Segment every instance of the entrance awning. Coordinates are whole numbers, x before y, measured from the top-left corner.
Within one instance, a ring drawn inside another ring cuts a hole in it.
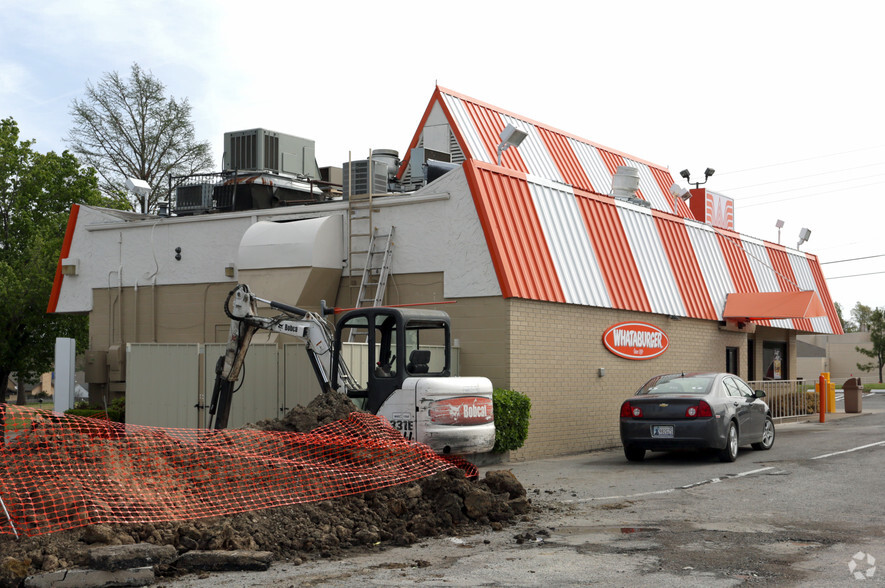
[[[748,320],[773,319],[792,319],[825,316],[826,312],[816,292],[812,291],[800,292],[744,293],[731,293],[727,295],[723,318],[743,319]]]

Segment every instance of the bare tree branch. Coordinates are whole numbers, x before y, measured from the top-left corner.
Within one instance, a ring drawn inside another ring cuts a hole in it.
[[[178,100],[166,94],[165,85],[134,62],[128,79],[124,79],[116,72],[105,73],[96,85],[87,81],[84,97],[71,102],[71,111],[74,124],[68,135],[67,143],[83,164],[94,168],[99,176],[99,188],[108,196],[120,201],[128,201],[131,209],[154,212],[165,193],[170,176],[187,174],[212,169],[212,158],[209,143],[196,141],[191,116],[191,108],[187,99]],[[130,177],[144,180],[153,188],[145,203],[127,193],[124,180]]]

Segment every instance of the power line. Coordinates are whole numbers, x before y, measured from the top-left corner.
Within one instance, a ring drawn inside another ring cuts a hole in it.
[[[721,189],[722,192],[732,192],[738,190],[774,184],[797,180],[805,179],[849,171],[853,171],[870,167],[885,165],[884,161],[875,163],[847,168],[799,176],[755,184]]]
[[[843,192],[849,189],[856,189],[879,185],[885,182],[873,182],[873,183],[850,187],[843,190],[832,190],[797,196],[789,198],[785,198],[763,202],[745,204],[741,203],[740,205],[742,209],[757,206],[762,206],[782,202],[829,194],[836,192]]]
[[[848,259],[831,261],[825,262],[820,262],[820,266],[821,265],[841,263],[876,258],[885,257],[885,254],[876,255]]]
[[[759,194],[751,196],[741,197],[741,201],[749,200],[759,198],[763,198],[768,196],[804,190],[812,189],[820,187],[835,185],[845,185],[846,180],[837,181],[817,184],[810,186],[806,186],[786,189],[774,192],[770,192],[763,194]],[[848,181],[855,180],[861,180],[875,178],[885,176],[885,173],[880,173],[862,177],[852,178]],[[850,189],[854,186],[845,186],[845,189]]]
[[[874,150],[883,148],[885,145],[871,147],[853,150],[801,159],[770,164],[751,168],[747,168],[739,170],[729,171],[722,172],[718,174],[719,177],[727,175],[768,168],[814,160],[860,152]]]
[[[846,278],[861,277],[873,275],[885,274],[885,271],[881,271],[879,272],[872,272],[859,274],[831,277],[826,278],[827,281]]]

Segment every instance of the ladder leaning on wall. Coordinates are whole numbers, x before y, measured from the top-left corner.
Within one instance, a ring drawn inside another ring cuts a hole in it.
[[[384,233],[373,225],[373,197],[371,193],[360,196],[351,196],[349,200],[349,253],[348,258],[349,276],[352,280],[359,272],[361,278],[355,302],[355,307],[379,306],[383,304],[394,243],[393,238],[394,226]],[[355,333],[352,329],[347,341],[352,342],[355,335],[362,335],[366,333]],[[359,260],[364,260],[363,265],[359,264]]]

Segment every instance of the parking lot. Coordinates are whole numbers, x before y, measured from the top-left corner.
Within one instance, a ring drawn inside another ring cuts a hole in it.
[[[720,463],[716,458],[695,453],[652,453],[641,463],[628,463],[620,448],[560,458],[490,466],[481,469],[511,469],[522,482],[537,509],[531,518],[514,526],[467,537],[440,537],[410,547],[380,550],[336,560],[313,561],[298,566],[280,562],[264,573],[180,578],[169,586],[209,587],[222,582],[245,586],[444,585],[448,586],[579,585],[737,586],[745,583],[814,586],[848,585],[856,581],[854,574],[881,581],[870,561],[885,557],[885,503],[879,499],[885,475],[880,464],[885,443],[885,394],[865,396],[862,415],[845,415],[840,404],[824,425],[816,420],[778,425],[775,446],[768,452],[742,447],[735,463]]]

